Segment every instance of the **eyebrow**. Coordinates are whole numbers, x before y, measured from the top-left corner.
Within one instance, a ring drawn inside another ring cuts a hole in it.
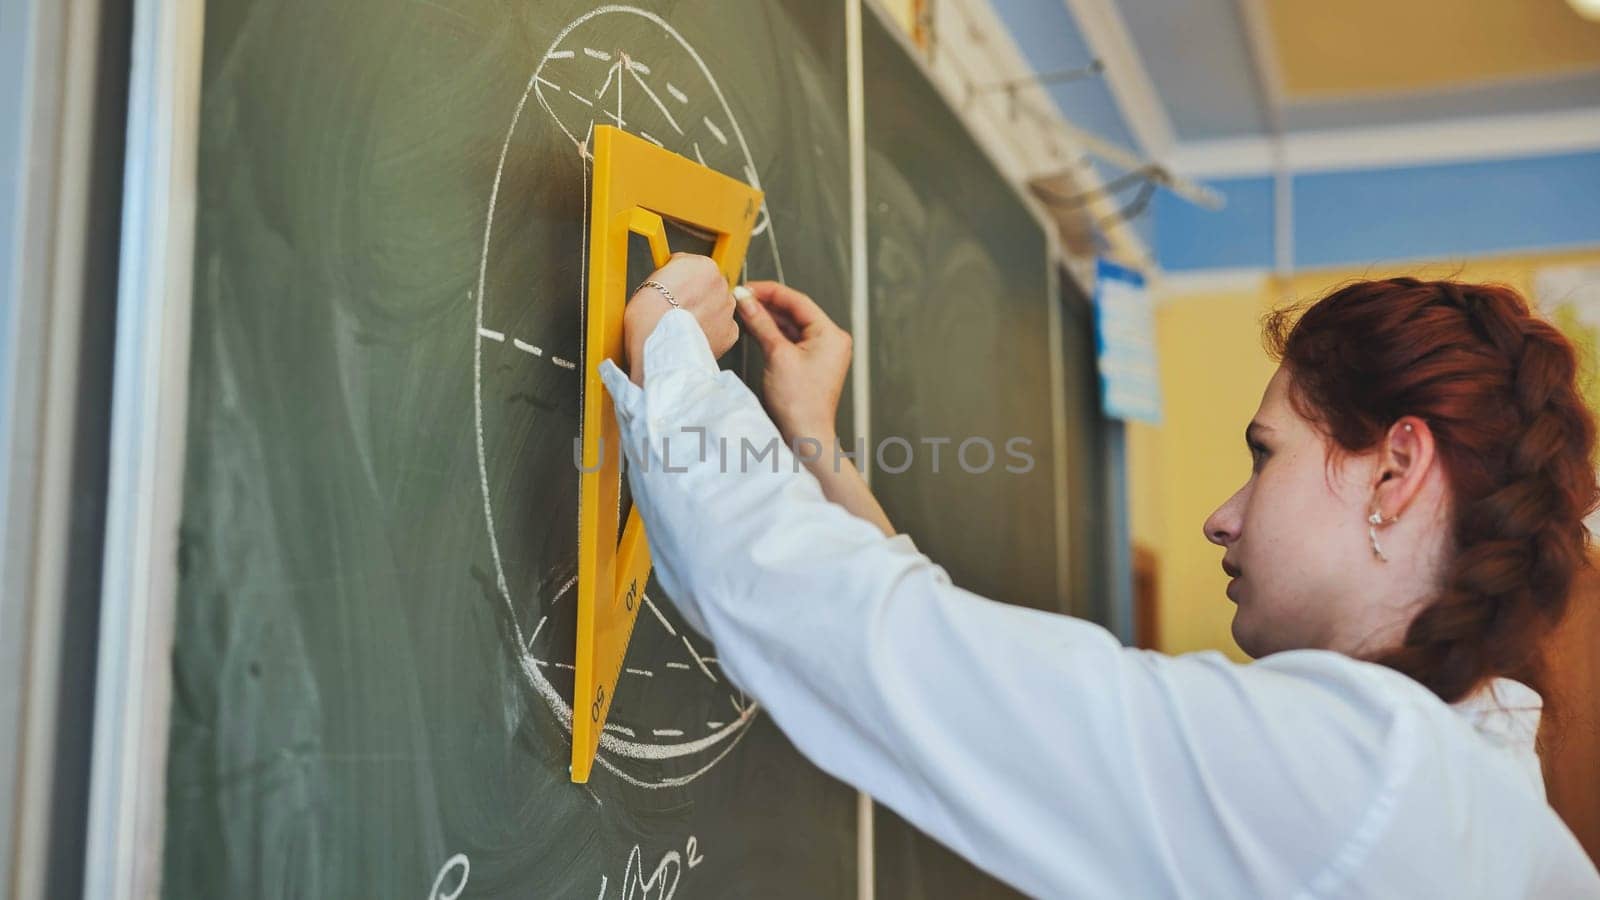
[[[1272,427],[1258,421],[1253,420],[1247,427],[1245,431],[1245,440],[1248,443],[1255,439],[1258,433],[1270,434],[1275,431]]]

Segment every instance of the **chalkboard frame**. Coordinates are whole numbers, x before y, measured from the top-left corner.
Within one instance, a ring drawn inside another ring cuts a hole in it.
[[[185,438],[202,52],[204,0],[135,0],[129,78],[110,449],[87,836],[84,863],[84,894],[115,899],[155,896],[159,889],[165,797],[165,767]]]
[[[7,312],[0,330],[0,614],[0,848],[0,881],[21,896],[74,896],[81,893],[102,547],[97,542],[104,522],[114,321],[123,159],[130,25],[123,9],[80,0],[15,0],[0,15],[0,68],[15,77],[0,80],[0,169],[29,174],[0,189],[0,308]]]

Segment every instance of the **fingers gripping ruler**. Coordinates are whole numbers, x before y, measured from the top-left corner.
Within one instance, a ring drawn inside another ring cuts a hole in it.
[[[599,362],[606,358],[623,362],[623,314],[628,300],[627,285],[629,233],[646,237],[657,268],[670,260],[666,223],[667,219],[716,236],[711,256],[731,287],[740,272],[763,197],[762,191],[611,126],[596,126],[594,134],[593,179],[584,370],[577,627],[572,732],[571,780],[587,782],[615,692],[652,563],[645,530],[637,508],[630,511],[618,542],[622,451],[613,403],[598,374]]]

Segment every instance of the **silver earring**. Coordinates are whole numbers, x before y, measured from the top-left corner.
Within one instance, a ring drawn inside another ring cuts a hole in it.
[[[1369,516],[1367,520],[1369,524],[1369,536],[1374,554],[1381,562],[1388,562],[1388,558],[1384,553],[1378,540],[1376,531],[1377,527],[1387,524],[1391,524],[1399,520],[1398,514],[1387,519],[1382,516],[1381,512],[1375,509]],[[1406,432],[1413,432],[1413,427],[1411,423],[1406,423],[1403,427]]]
[[[1374,554],[1381,562],[1389,562],[1379,543],[1376,530],[1379,526],[1399,521],[1399,515],[1386,519],[1376,510],[1369,515],[1367,520],[1369,524],[1369,536]]]

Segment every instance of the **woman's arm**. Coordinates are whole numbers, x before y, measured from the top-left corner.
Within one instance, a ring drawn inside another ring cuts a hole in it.
[[[1349,699],[1296,673],[1235,666],[1215,654],[1174,659],[1122,648],[1108,632],[1090,623],[986,600],[960,588],[904,536],[892,538],[827,499],[817,478],[798,464],[754,395],[732,372],[720,372],[693,316],[673,309],[643,344],[648,374],[642,391],[608,360],[600,368],[625,436],[632,493],[645,521],[659,582],[690,624],[712,640],[729,679],[760,701],[791,740],[820,767],[870,794],[973,862],[1028,893],[1052,896],[1291,896],[1323,872],[1351,838],[1385,783],[1385,721],[1348,712]]]
[[[825,497],[854,515],[874,525],[887,537],[896,535],[893,526],[862,475],[850,459],[833,453],[839,446],[836,437],[830,436],[819,443],[825,448],[815,458],[801,457],[806,469],[816,478]]]
[[[851,360],[852,337],[836,325],[808,295],[776,282],[753,282],[734,291],[740,317],[766,357],[762,388],[766,408],[784,439],[818,481],[826,498],[872,524],[889,537],[895,534],[892,524],[845,449],[839,446],[835,426],[838,404]]]

